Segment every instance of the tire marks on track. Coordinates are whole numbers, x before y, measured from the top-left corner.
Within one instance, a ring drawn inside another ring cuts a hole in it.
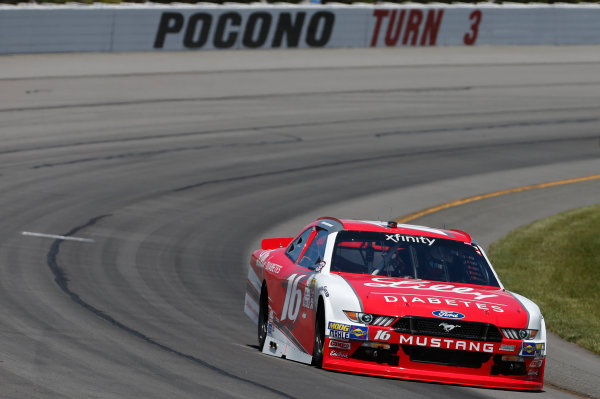
[[[72,301],[123,331],[156,347],[162,350],[195,363],[196,364],[211,370],[223,376],[255,386],[269,392],[285,398],[295,399],[295,397],[266,385],[238,376],[226,371],[192,355],[181,352],[159,342],[117,320],[108,314],[85,301],[75,292],[70,289],[68,284],[69,280],[64,270],[58,263],[57,258],[60,251],[60,246],[66,240],[59,238],[53,242],[47,254],[47,264],[55,278],[55,282],[64,293],[69,296]],[[70,237],[83,230],[97,223],[101,220],[111,217],[111,213],[92,218],[85,224],[75,227],[63,235],[65,237]]]
[[[416,151],[412,150],[403,152],[359,158],[354,157],[344,160],[320,163],[307,166],[301,166],[297,167],[231,177],[220,179],[208,180],[173,189],[174,193],[190,190],[209,185],[232,182],[279,175],[315,170],[320,170],[324,168],[337,167],[362,163],[369,163],[377,161],[384,161],[407,157],[416,157],[426,155],[457,153],[462,151],[466,151],[491,149],[518,147],[526,145],[545,144],[555,144],[565,142],[573,143],[577,141],[582,142],[589,141],[596,144],[599,137],[580,136],[582,137],[557,138],[542,140],[525,140],[518,142],[486,144],[482,145],[460,146],[449,149],[445,147],[438,149]]]

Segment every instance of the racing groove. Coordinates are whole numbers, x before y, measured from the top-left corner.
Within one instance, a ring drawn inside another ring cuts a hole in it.
[[[493,50],[433,49],[397,51],[338,51],[339,61],[318,51],[236,53],[238,65],[246,62],[254,68],[228,70],[231,60],[219,53],[201,53],[210,69],[195,59],[185,71],[190,54],[165,54],[170,66],[148,72],[145,60],[158,56],[148,54],[40,56],[21,60],[51,63],[56,70],[0,80],[2,219],[0,227],[0,365],[1,397],[99,397],[297,397],[384,396],[485,398],[506,396],[506,392],[331,373],[257,353],[255,328],[242,312],[248,252],[273,225],[291,235],[325,208],[344,200],[346,213],[331,216],[385,219],[420,209],[425,205],[491,191],[525,177],[534,183],[567,173],[598,172],[599,83],[596,72],[600,61],[595,48],[569,48],[575,60],[566,62],[559,48],[535,48],[543,62],[514,48],[503,48],[503,63]],[[503,200],[508,216],[477,203],[476,214],[486,216],[485,225],[475,224],[488,239],[535,216],[524,208],[540,198],[516,197]],[[86,62],[87,56],[106,63],[104,72],[70,79],[59,67]],[[413,202],[369,207],[370,198],[397,190],[413,193]],[[581,205],[583,197],[560,191],[551,210]],[[598,197],[598,183],[582,186],[584,203]],[[21,232],[53,234],[93,240],[75,241],[26,235]],[[462,184],[430,196],[425,189],[460,180]],[[547,386],[545,397],[562,397],[568,394]],[[457,211],[456,220],[474,219],[469,212]],[[118,71],[116,65],[133,64],[132,71]],[[409,64],[402,54],[422,62]]]

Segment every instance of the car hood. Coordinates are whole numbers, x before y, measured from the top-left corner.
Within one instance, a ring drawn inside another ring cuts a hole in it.
[[[401,316],[435,317],[446,319],[460,319],[468,321],[491,323],[499,326],[515,328],[525,328],[528,324],[528,315],[527,311],[514,295],[498,287],[481,286],[468,284],[439,282],[405,278],[381,277],[368,275],[350,274],[343,274],[343,278],[349,283],[360,300],[364,312],[378,315]]]

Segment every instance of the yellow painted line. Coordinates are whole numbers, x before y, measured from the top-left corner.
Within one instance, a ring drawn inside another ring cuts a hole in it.
[[[531,185],[508,189],[485,194],[478,195],[453,201],[425,209],[405,216],[395,220],[399,223],[405,223],[424,216],[430,214],[443,210],[454,207],[477,201],[509,194],[521,192],[534,189],[539,189],[562,185],[582,182],[600,179],[600,174],[557,181]]]

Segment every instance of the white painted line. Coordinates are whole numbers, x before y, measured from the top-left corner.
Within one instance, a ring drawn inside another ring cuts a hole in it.
[[[87,242],[94,242],[94,240],[85,238],[75,237],[56,235],[31,232],[22,232],[22,235],[26,236],[30,236],[46,238],[50,238],[70,241]]]

